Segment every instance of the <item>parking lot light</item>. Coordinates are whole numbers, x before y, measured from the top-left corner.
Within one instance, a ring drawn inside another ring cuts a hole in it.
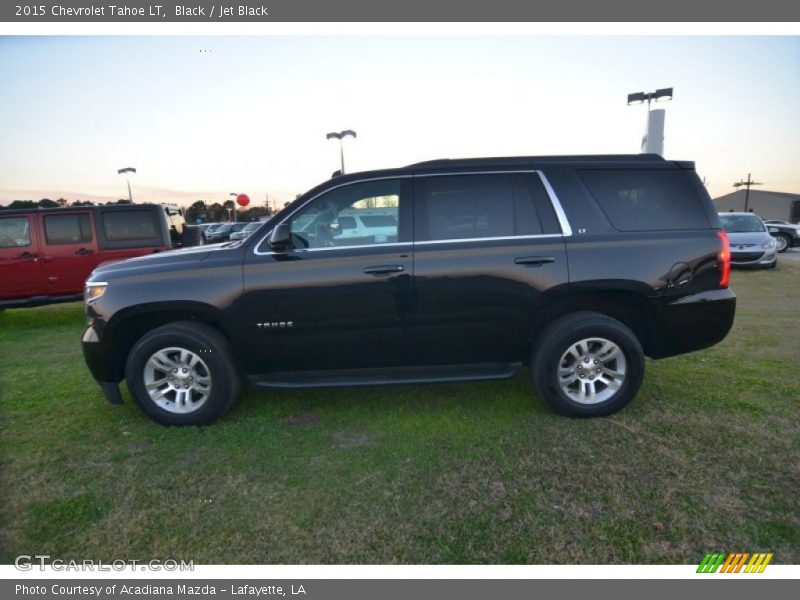
[[[340,132],[331,132],[326,134],[326,139],[339,139],[341,168],[340,172],[343,176],[345,173],[345,168],[343,150],[343,143],[342,141],[344,137],[350,136],[354,138],[358,136],[354,130],[344,130]]]
[[[118,174],[136,173],[136,168],[130,167],[126,167],[124,168],[118,169]],[[128,176],[126,174],[126,180],[128,191],[129,198],[129,202],[132,203],[132,199],[131,188]]]
[[[641,150],[644,153],[651,153],[663,155],[664,122],[665,112],[663,109],[655,110],[651,110],[650,106],[653,101],[657,102],[671,100],[673,99],[673,87],[657,89],[653,92],[643,92],[629,93],[627,97],[627,104],[642,104],[647,101],[647,120],[646,133],[642,139]]]

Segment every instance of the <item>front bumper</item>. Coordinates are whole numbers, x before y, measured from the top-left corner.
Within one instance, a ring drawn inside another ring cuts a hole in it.
[[[737,267],[768,267],[773,265],[777,260],[777,250],[773,248],[769,250],[755,250],[751,252],[731,252],[731,265]]]
[[[113,404],[122,404],[122,399],[119,388],[119,383],[122,379],[122,375],[115,363],[113,350],[103,339],[93,324],[88,326],[82,337],[82,349],[85,361],[92,375],[103,391],[106,400]]]

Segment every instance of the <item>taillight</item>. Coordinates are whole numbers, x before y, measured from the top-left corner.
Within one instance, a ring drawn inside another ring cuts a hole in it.
[[[721,248],[717,255],[721,270],[719,286],[724,288],[729,286],[730,279],[731,259],[729,240],[726,231],[717,231],[717,236],[719,237],[721,244]]]

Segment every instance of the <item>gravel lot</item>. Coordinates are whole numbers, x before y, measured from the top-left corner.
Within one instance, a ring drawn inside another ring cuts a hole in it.
[[[779,265],[782,260],[788,260],[794,262],[800,262],[800,248],[793,248],[788,250],[784,253],[780,254],[778,259]]]

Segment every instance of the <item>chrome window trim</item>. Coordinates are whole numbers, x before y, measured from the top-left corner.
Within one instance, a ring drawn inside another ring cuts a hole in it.
[[[562,234],[566,237],[572,236],[572,230],[568,220],[559,199],[546,176],[541,170],[535,170],[547,193],[557,217],[560,226],[562,230]]]
[[[285,252],[260,252],[259,255],[270,255],[294,253],[300,253],[341,250],[402,246],[410,246],[414,247],[424,245],[452,244],[481,242],[552,238],[561,238],[563,234],[536,234],[534,235],[498,236],[494,237],[470,238],[461,238],[442,240],[428,240],[416,242],[394,242],[388,243],[325,247],[313,248],[300,248]]]
[[[572,230],[559,199],[546,176],[540,169],[515,169],[484,171],[457,171],[430,173],[395,175],[358,179],[330,187],[316,194],[303,203],[286,216],[280,223],[284,223],[305,206],[322,195],[344,186],[373,181],[422,177],[497,174],[530,173],[536,174],[544,187],[563,233],[555,234],[519,235],[476,238],[456,238],[441,240],[430,240],[346,246],[295,249],[294,252],[309,252],[361,248],[367,248],[408,245],[423,245],[486,241],[500,241],[504,240],[567,237],[572,236]],[[269,235],[269,231],[254,245],[253,254],[262,256],[267,255],[284,254],[271,251],[264,252],[257,250]]]
[[[385,242],[387,243],[338,246],[330,246],[314,248],[300,248],[291,250],[290,252],[298,253],[326,251],[370,248],[398,246],[410,246],[414,244],[411,242]],[[280,253],[270,252],[267,254],[285,254],[288,252]]]
[[[500,236],[473,238],[450,238],[443,240],[425,240],[413,243],[414,246],[421,245],[466,243],[486,241],[503,241],[521,239],[554,238],[558,238],[562,237],[562,234],[527,234],[525,235]]]

